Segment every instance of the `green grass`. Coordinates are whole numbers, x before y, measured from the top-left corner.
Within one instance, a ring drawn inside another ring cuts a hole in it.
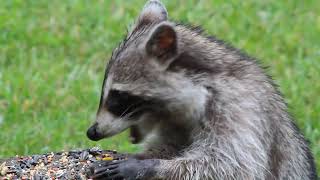
[[[0,2],[0,116],[4,117],[0,125],[0,156],[5,157],[17,154],[31,154],[79,148],[84,148],[99,145],[104,148],[133,152],[139,149],[128,142],[126,132],[109,140],[97,143],[89,141],[85,135],[86,130],[93,121],[98,104],[105,65],[113,49],[123,37],[129,24],[133,22],[145,2],[136,0],[119,0],[115,1],[103,0],[88,1],[84,0],[49,1],[45,0],[5,0]],[[166,0],[165,3],[172,19],[203,26],[209,34],[214,34],[239,48],[243,49],[266,65],[270,66],[269,72],[280,86],[281,90],[285,96],[291,112],[300,128],[311,142],[312,148],[320,169],[320,34],[320,1],[316,0],[300,1],[296,0],[282,1],[275,0],[263,1],[250,0],[246,1],[200,0],[184,0],[174,1]]]

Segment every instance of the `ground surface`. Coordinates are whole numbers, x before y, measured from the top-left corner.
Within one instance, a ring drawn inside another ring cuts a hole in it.
[[[84,134],[94,118],[98,104],[105,65],[112,50],[124,35],[128,24],[133,22],[144,2],[137,0],[119,0],[115,1],[103,0],[90,1],[82,0],[51,1],[43,0],[12,0],[0,2],[0,157],[12,156],[16,154],[37,154],[52,151],[58,151],[76,148],[85,148],[99,145],[106,149],[115,149],[132,152],[139,149],[128,142],[126,133],[103,142],[95,143],[88,140]],[[270,66],[269,73],[273,76],[286,98],[291,112],[299,126],[311,143],[314,154],[320,168],[320,31],[320,1],[316,0],[300,1],[296,0],[284,1],[273,0],[265,1],[250,0],[246,1],[230,1],[190,0],[166,1],[171,18],[203,26],[209,34],[214,34],[260,59],[263,64]]]

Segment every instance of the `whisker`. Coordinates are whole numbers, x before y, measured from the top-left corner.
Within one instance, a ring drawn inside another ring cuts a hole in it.
[[[127,119],[128,118],[135,113],[147,107],[148,106],[143,106],[139,108],[138,108],[133,111],[129,113],[124,116],[123,116],[119,118]]]
[[[126,110],[122,112],[122,114],[118,117],[122,118],[123,114],[124,116],[126,112],[132,107],[140,104],[143,103],[143,100],[142,100],[138,102],[133,104],[126,108]]]

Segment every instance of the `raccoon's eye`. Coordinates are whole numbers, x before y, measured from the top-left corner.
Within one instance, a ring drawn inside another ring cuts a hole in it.
[[[134,111],[145,102],[144,101],[141,97],[130,95],[129,93],[121,91],[115,90],[111,90],[108,95],[107,100],[105,104],[106,109],[115,115],[118,116],[124,116]]]

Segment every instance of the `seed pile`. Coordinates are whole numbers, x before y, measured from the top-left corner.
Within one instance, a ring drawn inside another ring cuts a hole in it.
[[[95,162],[102,160],[106,160],[107,161],[125,159],[124,155],[117,154],[117,151],[103,150],[95,147],[90,149],[84,150],[74,150],[67,152],[50,153],[41,155],[24,156],[20,157],[13,158],[4,162],[0,166],[0,180],[30,179],[39,180],[45,179],[49,179],[70,180],[68,179],[82,180],[89,179],[86,174],[90,174],[89,170],[90,165]]]

